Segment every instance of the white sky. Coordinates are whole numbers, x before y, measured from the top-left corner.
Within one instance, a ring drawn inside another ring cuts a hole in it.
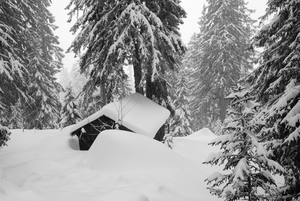
[[[55,35],[59,36],[60,46],[66,51],[71,44],[74,37],[69,31],[71,27],[72,23],[67,23],[68,18],[67,13],[68,11],[64,9],[70,1],[68,0],[52,0],[52,5],[50,9],[54,16],[55,16],[56,20],[55,24],[60,27],[55,31]],[[204,4],[207,0],[182,0],[181,6],[184,8],[187,13],[187,18],[184,19],[184,24],[180,26],[183,41],[186,45],[189,41],[189,40],[193,33],[198,32],[199,28],[197,23],[201,14],[202,9]],[[264,14],[265,9],[267,0],[248,0],[249,4],[248,4],[250,9],[255,9],[256,13],[252,17],[256,19]],[[68,54],[65,54],[65,58],[63,60],[64,66],[70,70],[75,61],[73,52]]]

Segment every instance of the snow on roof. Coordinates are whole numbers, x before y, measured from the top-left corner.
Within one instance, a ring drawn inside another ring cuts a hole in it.
[[[133,131],[140,134],[153,138],[158,130],[166,121],[170,114],[169,110],[161,106],[144,96],[138,93],[134,93],[118,101],[110,103],[106,105],[99,111],[95,113],[87,118],[76,124],[70,129],[70,133],[71,133],[89,123],[104,115]]]

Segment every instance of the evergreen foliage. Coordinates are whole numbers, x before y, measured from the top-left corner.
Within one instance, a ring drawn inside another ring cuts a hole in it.
[[[166,80],[166,72],[177,68],[178,62],[178,55],[184,53],[185,49],[181,41],[178,27],[182,20],[180,19],[186,15],[184,11],[179,5],[179,0],[132,0],[111,1],[83,0],[84,1],[71,0],[68,7],[70,10],[70,20],[77,13],[82,14],[71,29],[74,33],[78,31],[77,37],[73,42],[69,50],[74,52],[78,55],[82,49],[85,49],[81,57],[80,64],[81,72],[88,74],[88,81],[84,88],[85,94],[93,94],[95,90],[100,89],[101,96],[105,97],[104,104],[113,101],[113,95],[119,92],[115,91],[128,79],[123,68],[124,65],[132,65],[134,69],[135,85],[136,91],[161,104],[169,105],[168,92]]]
[[[81,119],[77,106],[76,102],[75,104],[75,99],[73,95],[73,92],[71,86],[68,86],[66,90],[66,94],[64,100],[64,101],[61,112],[61,119],[60,123],[61,127],[65,127],[76,123]]]
[[[0,14],[1,12],[0,21],[0,82],[0,101],[1,117],[7,110],[7,109],[14,100],[16,96],[21,95],[26,99],[29,97],[23,91],[24,86],[26,86],[24,76],[29,74],[25,67],[23,62],[23,58],[20,52],[21,50],[17,49],[18,44],[23,44],[23,37],[25,36],[18,34],[24,32],[24,26],[22,17],[24,14],[18,6],[17,2],[13,1],[3,1],[0,5]]]
[[[25,113],[24,109],[25,109],[20,98],[19,99],[15,105],[11,105],[10,109],[11,111],[11,116],[8,118],[10,118],[9,127],[13,129],[24,128],[25,124],[24,126],[25,117]]]
[[[186,68],[187,74],[190,79],[189,83],[189,90],[190,103],[191,115],[192,119],[191,126],[193,130],[200,130],[203,126],[208,124],[206,117],[206,115],[202,112],[205,112],[205,107],[203,107],[204,99],[200,99],[199,94],[200,94],[199,89],[199,80],[201,80],[201,76],[202,76],[201,72],[197,70],[197,67],[200,61],[201,55],[201,51],[199,41],[200,34],[194,34],[191,38],[191,39],[188,45],[187,52],[184,58],[186,62]]]
[[[164,136],[163,143],[169,147],[171,149],[173,149],[174,142],[173,141],[173,136],[171,134],[167,134]]]
[[[171,99],[172,97],[174,108],[175,106],[175,112],[174,116],[170,121],[170,132],[171,136],[175,137],[176,136],[186,136],[192,133],[193,131],[191,128],[191,112],[189,108],[190,99],[189,98],[189,83],[187,75],[186,70],[187,69],[183,68],[179,71],[179,73],[172,76],[174,89],[173,88]]]
[[[73,66],[71,70],[70,77],[70,81],[71,79],[70,85],[74,93],[74,97],[76,97],[76,101],[78,105],[80,115],[83,119],[93,114],[98,111],[106,104],[107,100],[107,98],[102,95],[101,92],[101,87],[95,87],[93,93],[85,93],[85,88],[88,81],[88,75],[85,74],[87,73],[80,73],[79,59]],[[131,94],[131,90],[128,78],[126,74],[126,79],[125,79],[123,84],[121,85],[115,85],[115,89],[114,90],[115,92],[112,97],[113,100],[117,99],[118,100]],[[118,82],[119,81],[114,81],[114,83]]]
[[[273,157],[265,149],[266,145],[257,137],[256,132],[251,123],[253,116],[256,112],[257,104],[251,98],[243,88],[239,88],[227,97],[230,99],[230,107],[228,113],[231,119],[224,128],[224,135],[222,135],[216,139],[210,144],[215,145],[221,145],[221,151],[218,153],[212,153],[204,163],[215,165],[220,164],[225,164],[224,171],[229,171],[225,173],[214,173],[206,179],[208,184],[212,184],[210,188],[210,192],[220,197],[224,197],[227,200],[238,200],[242,198],[249,200],[270,200],[274,199],[274,192],[277,190],[275,181],[271,175],[275,173],[283,173],[284,169],[276,162],[269,157]]]
[[[10,139],[9,137],[11,133],[7,127],[4,127],[0,125],[0,150],[3,146],[7,146],[6,142]]]
[[[254,47],[264,47],[264,51],[261,54],[259,67],[245,79],[250,85],[249,91],[262,106],[259,113],[254,117],[253,122],[254,126],[259,128],[259,134],[260,138],[265,140],[268,150],[272,155],[273,159],[278,161],[284,168],[286,172],[285,177],[285,185],[279,191],[282,200],[291,200],[300,198],[300,156],[299,111],[300,84],[299,86],[300,76],[299,70],[300,32],[299,26],[300,14],[300,1],[269,0],[267,5],[268,7],[263,19],[267,18],[274,15],[273,19],[266,25],[262,27],[254,39]]]
[[[195,73],[194,80],[193,93],[194,98],[192,111],[200,111],[193,114],[193,119],[198,120],[198,129],[204,127],[212,121],[216,121],[219,119],[223,122],[226,115],[227,102],[225,98],[230,92],[230,88],[236,84],[237,80],[251,68],[251,52],[246,48],[250,46],[250,38],[253,31],[252,26],[253,20],[249,17],[252,11],[248,9],[244,0],[238,0],[234,1],[228,0],[207,0],[207,6],[204,6],[203,13],[199,21],[200,29],[199,35],[193,39],[193,45],[197,45],[191,49],[198,51],[196,62],[192,67]]]
[[[54,36],[53,31],[56,27],[53,25],[54,18],[47,8],[49,7],[51,1],[47,0],[35,1],[26,0],[22,1],[15,1],[9,0],[1,3],[0,8],[2,13],[0,18],[1,28],[0,34],[1,36],[1,42],[5,48],[1,49],[1,75],[1,95],[0,99],[2,108],[2,113],[8,117],[11,112],[11,105],[15,106],[17,101],[21,101],[24,108],[25,122],[26,128],[35,128],[54,127],[54,122],[59,113],[57,109],[59,107],[58,92],[61,88],[54,77],[61,65],[62,51],[58,46],[58,39]],[[7,122],[1,122],[8,124]]]

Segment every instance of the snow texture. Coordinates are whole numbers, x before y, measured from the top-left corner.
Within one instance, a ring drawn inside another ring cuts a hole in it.
[[[142,135],[133,134],[132,132],[117,130],[105,130],[99,135],[94,142],[89,151],[83,159],[83,163],[95,170],[103,172],[126,172],[151,170],[174,169],[182,169],[190,162],[178,155],[174,154],[174,152],[166,146],[159,142],[148,138]],[[104,154],[98,154],[100,153],[106,153]]]
[[[197,140],[201,141],[205,141],[205,142],[209,143],[214,140],[217,136],[213,133],[207,128],[202,128],[204,129],[200,129],[200,130],[193,133],[187,136],[186,139]]]
[[[124,126],[137,133],[153,138],[159,129],[166,121],[170,114],[169,110],[168,110],[142,95],[138,93],[134,93],[118,101],[109,104],[105,106],[99,111],[89,117],[74,125],[70,131],[72,132],[91,122],[100,117],[104,115],[110,118],[120,124]]]
[[[174,138],[174,146],[172,150],[150,138],[144,136],[123,131],[105,131],[101,133],[89,151],[79,151],[77,138],[69,135],[70,126],[60,130],[24,130],[12,130],[12,135],[7,147],[0,151],[0,163],[4,171],[5,179],[0,175],[0,201],[13,201],[17,200],[28,201],[64,201],[68,200],[77,201],[121,201],[197,201],[201,200],[212,201],[222,200],[212,195],[207,190],[204,180],[211,171],[221,171],[221,167],[211,167],[201,164],[209,153],[219,148],[209,146],[199,138],[195,140],[184,138]]]
[[[242,180],[244,181],[247,177],[244,177],[249,174],[250,170],[249,172],[249,167],[247,163],[247,159],[246,158],[242,158],[238,163],[234,170],[234,176],[233,181],[235,182],[239,182],[237,181]]]

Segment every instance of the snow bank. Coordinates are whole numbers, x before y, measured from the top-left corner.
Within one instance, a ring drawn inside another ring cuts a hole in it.
[[[209,130],[211,129],[205,128],[202,129],[191,134],[185,137],[187,139],[200,141],[209,143],[214,139],[217,137],[214,133],[211,133],[213,132]]]
[[[162,143],[144,136],[125,131],[117,130],[107,130],[102,132],[96,139],[85,157],[83,163],[95,170],[103,172],[126,172],[147,171],[151,170],[174,169],[180,169],[189,168],[190,162],[177,154]]]
[[[199,165],[201,169],[205,172],[211,172],[213,168],[216,171],[222,171],[222,167],[206,165],[202,164],[206,159],[212,152],[217,152],[221,151],[219,146],[214,146],[208,145],[209,142],[216,137],[210,130],[205,128],[198,131],[188,136],[184,137],[173,137],[173,150],[180,155],[185,158]]]
[[[99,111],[87,118],[76,124],[70,129],[70,133],[74,131],[104,115],[121,124],[133,131],[140,134],[153,138],[160,127],[163,125],[170,114],[169,110],[161,106],[144,96],[138,93],[135,93],[120,100],[106,105]]]
[[[76,151],[70,145],[70,141],[78,137],[71,137],[67,128],[60,130],[51,130],[45,131],[31,130],[12,130],[12,135],[7,147],[0,150],[0,163],[6,176],[5,180],[0,178],[0,201],[13,201],[17,200],[28,201],[64,201],[68,200],[77,201],[121,201],[197,201],[201,200],[214,201],[220,199],[209,194],[204,180],[210,172],[193,162],[190,158],[186,159],[181,156],[193,154],[195,159],[198,152],[188,150],[194,142],[194,148],[201,147],[210,153],[209,148],[202,146],[203,142],[190,140],[182,140],[174,145],[176,149],[172,150],[160,143],[144,136],[123,131],[106,131],[101,133],[89,151]],[[200,161],[204,160],[208,156],[203,153],[197,156]]]

